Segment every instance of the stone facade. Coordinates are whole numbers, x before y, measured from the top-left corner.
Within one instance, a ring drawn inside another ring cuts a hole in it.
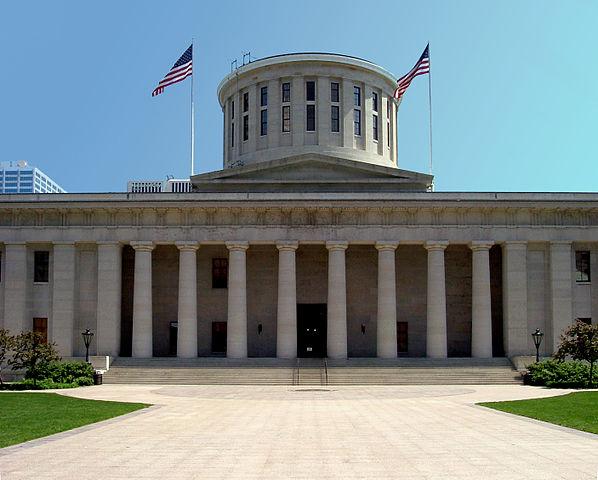
[[[532,354],[534,349],[530,334],[538,327],[546,333],[542,353],[553,353],[562,330],[577,318],[598,320],[598,283],[590,278],[578,282],[576,252],[589,252],[589,271],[598,273],[598,193],[432,193],[432,176],[399,169],[396,162],[395,102],[389,119],[382,101],[379,121],[393,124],[390,146],[375,150],[372,126],[365,121],[363,135],[356,139],[344,109],[341,132],[329,132],[330,124],[320,113],[330,108],[327,93],[332,79],[339,79],[341,99],[358,84],[363,95],[362,111],[372,115],[373,92],[387,99],[392,95],[392,75],[357,58],[309,54],[256,62],[238,71],[238,84],[229,75],[218,89],[226,125],[229,117],[228,103],[250,91],[250,122],[257,122],[256,92],[261,85],[269,85],[268,107],[278,109],[280,79],[287,79],[302,92],[306,81],[315,81],[316,141],[307,141],[306,131],[291,130],[289,146],[281,146],[282,137],[270,130],[281,120],[269,116],[266,140],[258,137],[254,125],[249,143],[234,150],[224,147],[224,170],[192,176],[192,193],[13,195],[0,197],[0,326],[15,332],[32,329],[43,331],[64,356],[85,354],[79,332],[88,327],[96,333],[91,353],[114,356],[176,356],[184,358],[227,354],[230,358],[319,356],[394,358],[398,356],[473,357]],[[293,114],[302,115],[304,104]]]

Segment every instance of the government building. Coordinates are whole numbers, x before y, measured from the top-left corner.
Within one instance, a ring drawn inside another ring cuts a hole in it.
[[[563,329],[579,318],[595,323],[598,314],[598,242],[598,193],[483,193],[433,192],[433,176],[401,169],[397,157],[397,112],[400,105],[393,97],[397,77],[367,60],[335,54],[301,53],[264,58],[242,66],[223,79],[217,90],[223,113],[223,170],[191,176],[191,191],[152,193],[147,186],[128,193],[72,194],[13,194],[0,196],[0,327],[16,332],[35,329],[56,345],[64,358],[86,354],[80,332],[89,327],[95,334],[90,353],[115,357],[219,357],[328,358],[467,357],[473,358],[512,357],[536,353],[531,334],[537,327],[545,334],[540,354],[554,353]]]

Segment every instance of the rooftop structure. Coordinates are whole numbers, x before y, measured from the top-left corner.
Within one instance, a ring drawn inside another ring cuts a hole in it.
[[[22,160],[14,162],[10,161],[0,162],[0,193],[5,194],[30,193],[66,193],[64,189],[38,168],[30,165],[26,161]]]

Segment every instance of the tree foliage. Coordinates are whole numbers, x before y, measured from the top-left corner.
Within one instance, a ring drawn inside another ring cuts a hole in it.
[[[598,325],[592,325],[578,320],[565,330],[561,336],[561,341],[557,351],[554,357],[560,360],[570,357],[576,360],[587,361],[590,365],[587,383],[590,388],[592,387],[592,381],[594,365],[598,358]]]
[[[14,344],[14,337],[10,335],[9,331],[5,329],[0,329],[0,385],[3,385],[2,375],[2,371],[6,361],[7,361],[9,355],[13,348]]]
[[[33,380],[34,387],[50,362],[60,360],[55,344],[47,343],[43,342],[43,338],[39,333],[33,332],[24,332],[14,337],[14,352],[12,358],[9,362],[13,370],[25,370],[25,378]]]

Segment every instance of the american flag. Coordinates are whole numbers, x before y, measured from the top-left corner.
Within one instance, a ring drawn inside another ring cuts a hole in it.
[[[397,87],[394,92],[394,98],[398,100],[402,97],[405,92],[414,78],[420,75],[429,74],[430,70],[429,49],[429,43],[413,68],[405,75],[397,80]]]
[[[159,83],[152,93],[152,97],[161,94],[167,86],[180,82],[192,74],[192,51],[193,45],[191,45],[176,62],[168,73]]]

